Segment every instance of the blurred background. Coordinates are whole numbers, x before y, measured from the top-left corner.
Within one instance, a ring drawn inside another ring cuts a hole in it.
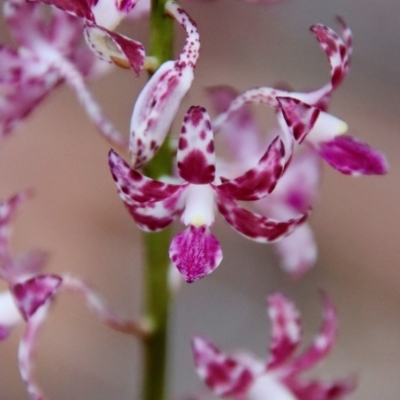
[[[199,1],[187,0],[182,3],[198,24],[202,47],[193,87],[182,106],[175,125],[178,132],[182,116],[190,105],[208,105],[203,87],[219,84],[231,84],[242,90],[260,85],[269,86],[284,80],[297,89],[318,87],[330,79],[326,59],[308,28],[319,21],[336,29],[335,16],[342,15],[354,32],[354,55],[350,75],[334,94],[331,112],[349,124],[349,133],[384,151],[390,161],[390,174],[384,177],[348,178],[325,166],[319,201],[311,218],[319,246],[319,259],[315,268],[299,282],[294,282],[282,272],[271,247],[253,243],[238,235],[218,219],[214,231],[221,241],[225,258],[218,270],[206,279],[191,285],[183,284],[173,307],[170,342],[171,365],[170,372],[172,399],[205,391],[195,374],[190,349],[190,338],[195,334],[204,334],[225,350],[245,348],[264,358],[269,341],[269,328],[265,313],[265,294],[279,290],[292,298],[302,311],[306,344],[319,328],[321,313],[318,290],[324,288],[336,304],[340,323],[338,341],[326,363],[312,372],[311,376],[331,378],[352,375],[359,377],[359,388],[350,398],[357,400],[398,400],[400,388],[400,209],[399,205],[400,187],[400,2],[396,0],[287,0],[275,5],[257,6],[238,0]],[[51,252],[48,271],[73,273],[87,278],[109,302],[132,317],[140,315],[141,267],[140,234],[119,200],[107,167],[107,154],[110,147],[97,133],[69,88],[61,86],[51,94],[31,116],[0,147],[0,198],[28,187],[35,187],[35,197],[22,208],[16,219],[13,252],[39,247]],[[49,399],[124,400],[139,398],[140,348],[134,340],[109,330],[96,321],[78,299],[63,295],[58,298],[38,343],[37,372]],[[102,79],[91,83],[93,93],[117,127],[128,135],[130,116],[135,99],[146,81],[145,74],[137,79],[131,72],[116,68]],[[17,329],[0,347],[0,400],[27,400],[17,366],[17,345],[23,329]],[[146,43],[147,21],[124,24],[122,31]],[[1,22],[1,42],[10,41]],[[184,36],[178,27],[178,52]]]

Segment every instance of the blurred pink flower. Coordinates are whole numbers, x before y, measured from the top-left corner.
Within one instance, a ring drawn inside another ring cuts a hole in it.
[[[28,116],[41,102],[46,96],[62,82],[66,82],[74,91],[89,117],[104,136],[114,144],[127,146],[127,141],[114,127],[107,119],[87,88],[83,78],[91,74],[97,61],[90,50],[81,46],[80,39],[82,31],[82,24],[80,20],[59,10],[52,10],[50,20],[41,11],[41,6],[21,0],[4,0],[4,16],[13,37],[19,46],[16,50],[6,46],[0,46],[0,135],[7,135],[16,127],[17,123]]]
[[[301,341],[301,323],[299,313],[294,304],[279,293],[268,296],[268,312],[272,327],[272,343],[270,349],[270,355],[268,361],[261,361],[249,354],[241,352],[231,355],[227,355],[218,350],[213,344],[201,337],[195,337],[192,342],[194,358],[198,375],[214,394],[220,397],[228,397],[240,400],[333,400],[341,399],[355,388],[354,379],[346,379],[330,382],[306,379],[299,375],[321,361],[326,357],[335,341],[337,326],[337,317],[333,306],[327,296],[323,295],[324,309],[324,320],[320,331],[309,348],[298,356],[293,356]]]
[[[81,296],[87,306],[102,321],[114,329],[126,333],[136,335],[146,335],[146,328],[143,324],[131,321],[121,316],[106,304],[102,298],[86,283],[81,279],[69,275],[47,274],[41,273],[47,260],[47,254],[39,251],[32,251],[15,258],[10,255],[9,248],[9,241],[12,218],[19,207],[30,195],[31,191],[23,191],[0,203],[0,278],[6,281],[9,286],[9,291],[0,292],[0,340],[7,339],[14,326],[25,321],[26,328],[19,347],[19,365],[22,378],[27,387],[28,392],[32,400],[44,400],[44,396],[37,382],[33,372],[33,355],[39,329],[46,319],[52,300],[56,294],[62,290]]]

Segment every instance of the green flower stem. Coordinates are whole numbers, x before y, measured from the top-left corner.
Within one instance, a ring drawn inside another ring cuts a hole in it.
[[[152,327],[152,332],[144,342],[144,363],[142,395],[142,400],[166,400],[167,392],[166,387],[168,328],[168,321],[170,305],[170,294],[168,284],[169,255],[168,251],[172,236],[171,227],[159,232],[143,234],[145,250],[145,288],[146,292],[145,315]],[[150,55],[156,58],[160,65],[164,62],[173,58],[173,20],[164,13],[166,0],[152,0],[151,5],[150,30]],[[169,140],[167,139],[150,163],[145,167],[145,174],[155,179],[171,173],[173,156],[169,146]]]

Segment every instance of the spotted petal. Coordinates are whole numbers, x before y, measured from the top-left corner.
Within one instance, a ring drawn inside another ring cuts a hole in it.
[[[350,60],[352,52],[352,36],[351,32],[342,19],[339,19],[343,35],[345,39],[345,43],[338,34],[328,27],[321,24],[315,24],[310,28],[317,39],[329,60],[331,71],[331,82],[332,90],[336,88],[343,80],[348,73]]]
[[[220,212],[223,217],[232,227],[234,229],[244,236],[255,241],[265,243],[273,242],[287,235],[304,222],[307,217],[307,214],[303,214],[298,217],[292,218],[285,221],[278,221],[249,211],[239,206],[232,200],[218,193],[217,200],[217,205]]]
[[[273,191],[284,170],[285,160],[285,150],[284,145],[281,139],[276,137],[256,166],[237,178],[230,180],[223,180],[222,184],[218,186],[218,192],[235,199],[244,201],[257,200],[264,198]]]
[[[253,375],[251,370],[245,365],[229,357],[222,353],[213,345],[204,338],[198,336],[192,339],[192,346],[195,363],[198,375],[215,394],[222,397],[229,396],[244,396],[246,392],[253,382],[255,377]]]
[[[169,254],[172,261],[186,281],[190,283],[207,275],[217,268],[222,260],[222,251],[218,241],[209,231],[206,226],[195,227],[190,225],[185,231],[175,236],[172,241],[169,250]]]
[[[199,53],[200,42],[196,25],[183,9],[170,0],[167,4],[167,11],[185,28],[187,36],[184,48],[178,60],[165,62],[155,73],[141,92],[135,104],[132,115],[130,130],[130,151],[134,169],[139,168],[152,158],[163,142],[170,128],[177,111],[183,98],[190,87],[193,79],[193,73]]]
[[[125,203],[129,204],[151,202],[165,200],[173,196],[181,190],[182,185],[175,185],[165,183],[151,179],[143,175],[139,172],[129,167],[129,165],[117,154],[112,149],[109,153],[109,164],[112,176],[117,186],[120,196]]]
[[[215,163],[214,140],[209,117],[205,109],[201,107],[192,106],[185,116],[179,140],[177,158],[178,171],[180,176],[187,182],[195,184],[203,184],[212,183],[215,178]]]
[[[293,303],[280,293],[276,293],[268,296],[268,314],[271,321],[272,331],[270,358],[268,365],[268,370],[278,367],[287,361],[296,349],[301,339],[301,324],[299,312]]]
[[[27,320],[42,306],[52,297],[61,284],[62,280],[58,275],[38,275],[24,282],[15,284],[11,288],[17,302],[18,306],[24,317]]]
[[[388,163],[385,155],[381,152],[372,148],[367,144],[355,138],[345,135],[337,137],[330,141],[319,143],[318,152],[324,160],[328,162],[331,166],[343,174],[356,176],[359,175],[381,175],[387,173],[388,169]]]

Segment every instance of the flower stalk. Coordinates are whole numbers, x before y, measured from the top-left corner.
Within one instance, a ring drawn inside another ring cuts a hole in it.
[[[144,232],[143,237],[145,252],[145,308],[144,313],[146,318],[152,326],[152,333],[144,340],[142,400],[165,400],[167,393],[166,387],[168,324],[170,305],[170,293],[168,285],[168,276],[169,262],[168,250],[172,236],[171,227],[159,232],[152,233]],[[173,57],[173,19],[165,15],[165,8],[166,0],[152,0],[151,5],[150,28],[150,56],[158,60],[159,65]],[[170,175],[172,170],[172,153],[167,138],[154,158],[145,166],[145,175],[157,179],[164,175]]]

